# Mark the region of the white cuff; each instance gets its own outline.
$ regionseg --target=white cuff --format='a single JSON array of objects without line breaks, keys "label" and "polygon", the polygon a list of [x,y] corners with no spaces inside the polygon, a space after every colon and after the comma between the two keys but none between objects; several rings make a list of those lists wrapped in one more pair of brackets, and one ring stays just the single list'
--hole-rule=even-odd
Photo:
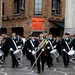
[{"label": "white cuff", "polygon": [[44,51],[44,49],[41,50]]},{"label": "white cuff", "polygon": [[32,54],[36,54],[34,50],[33,49]]},{"label": "white cuff", "polygon": [[63,51],[66,51],[64,48]]},{"label": "white cuff", "polygon": [[31,52],[31,50],[28,51]]},{"label": "white cuff", "polygon": [[21,49],[21,46],[18,46],[18,49]]},{"label": "white cuff", "polygon": [[50,49],[49,45],[47,48],[48,49]]},{"label": "white cuff", "polygon": [[12,47],[11,49],[10,47],[10,51],[13,51]]},{"label": "white cuff", "polygon": [[56,48],[56,45],[54,45],[54,48]]}]

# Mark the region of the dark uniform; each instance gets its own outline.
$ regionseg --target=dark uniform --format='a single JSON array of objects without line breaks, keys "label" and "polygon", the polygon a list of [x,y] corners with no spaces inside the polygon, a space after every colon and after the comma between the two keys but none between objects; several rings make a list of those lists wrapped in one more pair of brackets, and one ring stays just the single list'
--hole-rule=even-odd
[{"label": "dark uniform", "polygon": [[[18,62],[13,53],[16,49],[15,45],[13,41],[14,40],[16,44],[18,40],[17,41],[17,37],[14,37],[16,38],[11,37],[9,43],[10,50],[12,59],[12,68],[16,67],[14,66],[18,67]],[[12,39],[13,39],[13,40],[12,41]]]},{"label": "dark uniform", "polygon": [[[36,53],[36,59],[40,53],[42,51],[42,54],[40,56],[37,61],[37,68],[38,72],[36,73],[40,73],[42,68],[42,73],[44,70],[44,65],[45,61],[46,57],[45,59],[46,55],[45,51],[43,51],[42,50],[43,49],[44,49],[44,45],[41,49],[41,50],[40,50]],[[38,44],[40,44],[41,43],[43,39],[38,39]],[[41,65],[40,63],[41,61]],[[41,68],[41,66],[42,66],[42,67]]]},{"label": "dark uniform", "polygon": [[62,55],[61,48],[61,41],[60,40],[56,42],[55,41],[56,47],[56,48],[60,56]]},{"label": "dark uniform", "polygon": [[29,54],[28,44],[30,39],[27,39],[24,46],[23,51],[23,55],[26,55],[26,57],[29,61],[30,59],[30,55],[29,57],[30,52]]},{"label": "dark uniform", "polygon": [[[66,68],[69,64],[69,55],[67,53],[69,50],[67,46],[68,43],[68,47],[70,44],[70,39],[68,38],[64,38],[63,40],[62,38],[61,45],[62,53],[64,66]],[[67,33],[64,35],[69,35]],[[65,43],[65,41],[66,41],[66,42]],[[67,41],[67,44],[66,43]]]},{"label": "dark uniform", "polygon": [[3,38],[2,41],[2,45],[1,49],[4,54],[4,62],[5,60],[5,59],[9,52],[9,46],[8,41],[9,43],[9,38],[7,37],[8,38]]},{"label": "dark uniform", "polygon": [[22,38],[18,35],[17,37],[17,41],[18,40],[16,44],[18,45],[16,46],[20,46],[22,50],[23,42]]},{"label": "dark uniform", "polygon": [[3,33],[1,34],[3,38],[2,41],[2,46],[1,50],[3,51],[4,55],[4,60],[5,62],[5,57],[8,55],[9,51],[9,38],[5,32],[1,32]]},{"label": "dark uniform", "polygon": [[59,60],[59,56],[63,55],[62,54],[61,49],[61,41],[59,36],[57,36],[55,40],[55,42],[56,48],[59,54],[59,55],[56,59],[57,63]]},{"label": "dark uniform", "polygon": [[72,50],[75,50],[75,38],[73,39],[72,40],[70,44],[70,47],[74,49]]},{"label": "dark uniform", "polygon": [[[35,58],[35,56],[37,55],[33,54],[33,50],[35,53],[35,47],[37,47],[38,43],[37,45],[37,40],[34,38],[35,39],[30,39],[28,42],[27,50],[29,51],[29,58],[31,63],[31,67],[35,61],[36,56]],[[35,36],[31,36],[33,37]]]},{"label": "dark uniform", "polygon": [[53,47],[54,45],[54,38],[50,39],[48,39],[51,43],[50,45],[50,43],[47,44],[46,49],[46,59],[48,67],[49,69],[51,65],[52,67],[53,65],[52,60],[53,62],[53,60],[50,53],[52,50],[52,49],[51,45],[52,44]]}]

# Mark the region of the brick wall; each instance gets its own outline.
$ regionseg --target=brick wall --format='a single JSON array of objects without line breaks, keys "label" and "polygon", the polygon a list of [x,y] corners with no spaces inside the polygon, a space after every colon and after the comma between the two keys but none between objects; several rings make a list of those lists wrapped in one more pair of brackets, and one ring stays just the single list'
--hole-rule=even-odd
[{"label": "brick wall", "polygon": [[[7,28],[7,33],[9,34],[13,33],[12,32],[11,28],[14,27],[23,27],[24,31],[23,35],[26,36],[28,36],[30,33],[32,29],[31,27],[31,23],[29,22],[27,25],[26,22],[27,19],[25,18],[29,18],[30,21],[33,16],[34,18],[34,0],[25,0],[25,13],[23,14],[21,14],[17,16],[14,15],[14,0],[9,1],[11,0],[3,0],[4,4],[5,7],[3,8],[5,9],[4,12],[4,17],[2,18],[3,20],[2,21],[3,25],[2,23],[2,28]],[[65,9],[65,0],[61,0],[61,6],[60,11],[61,9],[61,14],[59,16],[55,16],[51,15],[52,1],[53,0],[42,0],[43,2],[42,1],[43,5],[42,10],[43,10],[42,14],[42,18],[46,19],[45,20],[44,27],[43,28],[44,32],[45,30],[49,32],[49,27],[47,25],[52,25],[50,27],[54,27],[54,25],[53,24],[48,22],[48,18],[50,18],[54,20],[63,20],[64,19]]]}]

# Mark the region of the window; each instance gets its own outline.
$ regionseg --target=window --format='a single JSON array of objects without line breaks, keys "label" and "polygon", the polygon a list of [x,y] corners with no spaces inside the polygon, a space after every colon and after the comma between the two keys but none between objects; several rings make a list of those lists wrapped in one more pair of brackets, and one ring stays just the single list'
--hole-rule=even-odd
[{"label": "window", "polygon": [[34,14],[37,15],[42,15],[42,0],[35,0],[35,3],[34,6],[35,4],[34,9]]},{"label": "window", "polygon": [[60,0],[52,0],[52,14],[60,14]]},{"label": "window", "polygon": [[2,15],[4,15],[4,2],[2,2]]},{"label": "window", "polygon": [[24,12],[24,0],[14,0],[14,13],[17,14]]},{"label": "window", "polygon": [[21,11],[24,11],[24,0],[21,0]]}]

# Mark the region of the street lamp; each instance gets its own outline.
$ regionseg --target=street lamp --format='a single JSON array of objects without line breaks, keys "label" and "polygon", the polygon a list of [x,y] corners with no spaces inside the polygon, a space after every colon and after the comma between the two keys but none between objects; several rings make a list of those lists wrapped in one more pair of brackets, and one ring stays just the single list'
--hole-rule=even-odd
[{"label": "street lamp", "polygon": [[27,17],[26,22],[27,25],[29,23],[29,19]]}]

